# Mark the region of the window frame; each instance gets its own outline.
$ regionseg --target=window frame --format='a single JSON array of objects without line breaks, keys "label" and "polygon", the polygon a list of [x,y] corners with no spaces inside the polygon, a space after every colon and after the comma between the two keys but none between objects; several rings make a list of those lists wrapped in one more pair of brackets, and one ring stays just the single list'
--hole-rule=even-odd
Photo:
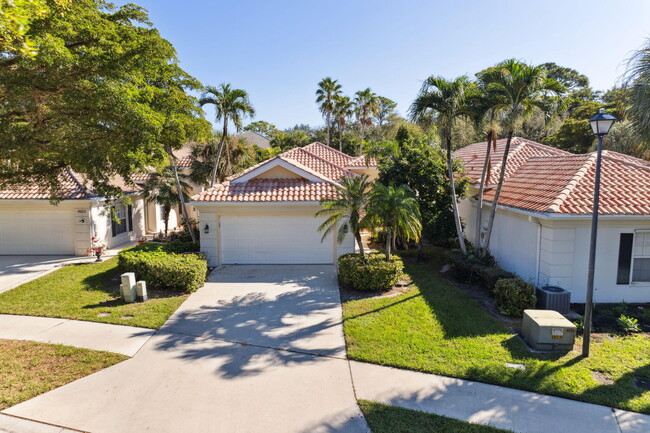
[{"label": "window frame", "polygon": [[[630,285],[650,285],[650,280],[646,281],[634,281],[634,273],[635,259],[640,258],[650,259],[650,255],[642,255],[638,256],[635,254],[636,244],[637,238],[639,234],[643,234],[646,239],[646,241],[650,241],[650,229],[639,229],[634,231],[634,236],[632,248],[632,253],[630,271]],[[644,244],[644,250],[646,247],[645,242]]]}]

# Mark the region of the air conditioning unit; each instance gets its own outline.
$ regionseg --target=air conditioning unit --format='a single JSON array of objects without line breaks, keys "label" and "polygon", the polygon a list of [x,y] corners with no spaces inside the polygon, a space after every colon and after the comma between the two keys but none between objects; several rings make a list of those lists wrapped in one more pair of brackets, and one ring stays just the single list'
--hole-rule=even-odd
[{"label": "air conditioning unit", "polygon": [[555,311],[545,310],[525,310],[522,323],[522,335],[531,347],[538,350],[567,351],[572,350],[575,339],[576,331],[576,326],[559,313]]},{"label": "air conditioning unit", "polygon": [[570,309],[570,304],[571,292],[560,287],[554,286],[545,286],[536,289],[537,303],[536,307],[539,309],[548,310],[553,310],[563,314],[569,313]]}]

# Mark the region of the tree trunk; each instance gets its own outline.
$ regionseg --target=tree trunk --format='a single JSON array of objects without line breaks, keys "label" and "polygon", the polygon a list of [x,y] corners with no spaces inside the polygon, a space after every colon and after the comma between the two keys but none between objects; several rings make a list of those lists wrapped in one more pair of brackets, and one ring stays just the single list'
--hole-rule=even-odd
[{"label": "tree trunk", "polygon": [[490,153],[491,153],[492,137],[494,132],[491,129],[487,134],[487,146],[486,155],[480,181],[477,203],[475,249],[475,253],[479,256],[481,250],[482,214],[482,210],[484,190],[487,179],[486,175],[489,169]]},{"label": "tree trunk", "polygon": [[448,170],[450,181],[451,194],[452,202],[452,207],[459,243],[460,248],[463,255],[467,254],[463,233],[457,206],[453,168],[453,163],[451,151],[451,138],[448,134],[446,138],[447,146],[447,156]]},{"label": "tree trunk", "polygon": [[227,136],[227,129],[228,121],[227,117],[224,117],[224,124],[222,136],[217,150],[217,153],[211,175],[210,187],[213,187],[215,183],[217,174],[219,161],[222,153],[224,144]]},{"label": "tree trunk", "polygon": [[327,124],[327,146],[331,146],[331,113],[328,109],[327,114],[326,122]]},{"label": "tree trunk", "polygon": [[363,154],[363,143],[364,139],[365,127],[363,122],[362,120],[361,127],[361,138],[359,150],[359,156],[362,156]]},{"label": "tree trunk", "polygon": [[489,244],[499,198],[505,175],[507,160],[509,153],[512,138],[514,131],[509,129],[508,133],[501,166],[497,187],[490,211],[487,229],[485,235],[485,241],[481,253],[482,258],[489,250]]},{"label": "tree trunk", "polygon": [[359,230],[355,230],[354,236],[359,246],[359,250],[361,258],[365,258],[365,254],[361,236]]},{"label": "tree trunk", "polygon": [[388,261],[390,260],[391,250],[392,239],[392,235],[390,227],[386,227],[386,260]]},{"label": "tree trunk", "polygon": [[191,237],[193,243],[197,244],[197,240],[193,230],[189,223],[189,219],[185,202],[184,194],[181,186],[176,163],[171,148],[167,148],[166,150],[169,156],[169,159],[173,169],[176,185],[179,196],[184,222],[187,227]]},{"label": "tree trunk", "polygon": [[166,237],[168,233],[168,226],[169,218],[171,210],[170,206],[164,204],[163,209],[164,231]]},{"label": "tree trunk", "polygon": [[342,135],[343,129],[340,123],[339,124],[339,151],[342,152]]}]

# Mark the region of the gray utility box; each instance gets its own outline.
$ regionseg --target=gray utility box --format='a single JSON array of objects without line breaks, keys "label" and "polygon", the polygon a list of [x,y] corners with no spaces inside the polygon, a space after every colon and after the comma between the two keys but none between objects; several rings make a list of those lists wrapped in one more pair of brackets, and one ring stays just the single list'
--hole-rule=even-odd
[{"label": "gray utility box", "polygon": [[570,304],[571,292],[562,288],[555,286],[544,286],[544,287],[536,289],[537,303],[536,308],[544,310],[553,310],[563,314],[569,313],[570,309]]},{"label": "gray utility box", "polygon": [[524,338],[530,346],[537,350],[564,351],[569,351],[573,349],[576,332],[576,326],[559,313],[551,310],[525,310],[522,323],[522,334]]}]

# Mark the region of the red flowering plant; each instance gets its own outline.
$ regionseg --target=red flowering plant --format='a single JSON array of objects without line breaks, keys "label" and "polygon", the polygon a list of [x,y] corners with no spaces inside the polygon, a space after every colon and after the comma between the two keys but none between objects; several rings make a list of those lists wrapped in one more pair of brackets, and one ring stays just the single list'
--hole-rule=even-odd
[{"label": "red flowering plant", "polygon": [[103,255],[104,255],[107,248],[106,244],[100,242],[99,238],[95,237],[92,237],[91,242],[91,247],[86,250],[86,255],[90,256],[94,255],[98,257],[98,258]]}]

